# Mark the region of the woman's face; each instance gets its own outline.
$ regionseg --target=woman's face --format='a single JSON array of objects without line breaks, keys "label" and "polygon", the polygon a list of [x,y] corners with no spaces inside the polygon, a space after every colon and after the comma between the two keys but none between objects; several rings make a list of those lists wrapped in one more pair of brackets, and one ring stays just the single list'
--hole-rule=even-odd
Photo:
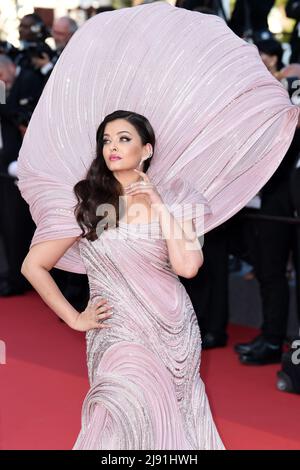
[{"label": "woman's face", "polygon": [[[139,166],[142,158],[146,158],[150,153],[152,148],[150,144],[143,145],[140,137],[135,127],[124,119],[117,119],[110,122],[105,126],[103,138],[103,154],[107,167],[112,171],[132,170],[137,168],[142,170],[142,166]],[[120,159],[112,159],[113,156],[118,156]]]}]

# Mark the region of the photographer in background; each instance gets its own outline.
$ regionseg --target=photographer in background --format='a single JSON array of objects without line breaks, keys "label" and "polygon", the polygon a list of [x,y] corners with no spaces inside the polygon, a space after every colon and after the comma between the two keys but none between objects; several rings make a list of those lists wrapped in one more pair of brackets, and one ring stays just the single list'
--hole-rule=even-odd
[{"label": "photographer in background", "polygon": [[34,13],[26,15],[22,18],[19,26],[20,46],[19,52],[15,58],[15,64],[18,66],[35,71],[44,85],[48,77],[49,67],[41,67],[37,65],[39,60],[45,61],[47,58],[47,62],[51,61],[54,57],[55,53],[45,41],[51,35],[40,16]]},{"label": "photographer in background", "polygon": [[8,56],[11,60],[15,62],[16,58],[19,53],[19,50],[10,43],[7,41],[0,41],[0,54]]},{"label": "photographer in background", "polygon": [[5,83],[6,103],[0,104],[0,201],[0,233],[2,237],[8,266],[8,272],[0,284],[0,296],[4,296],[21,294],[30,286],[20,272],[22,262],[28,251],[30,242],[33,235],[34,226],[26,203],[20,194],[15,182],[15,165],[25,132],[32,114],[43,89],[42,82],[34,71],[16,66],[10,58],[4,55],[0,55],[0,80]]},{"label": "photographer in background", "polygon": [[48,79],[56,62],[71,38],[75,32],[78,28],[77,23],[71,18],[66,16],[57,19],[53,22],[52,31],[51,30],[52,36],[55,42],[56,50],[54,56],[52,53],[52,56],[46,53],[43,53],[42,57],[37,57],[33,58],[33,62],[35,67],[43,73],[45,77],[45,82]]}]

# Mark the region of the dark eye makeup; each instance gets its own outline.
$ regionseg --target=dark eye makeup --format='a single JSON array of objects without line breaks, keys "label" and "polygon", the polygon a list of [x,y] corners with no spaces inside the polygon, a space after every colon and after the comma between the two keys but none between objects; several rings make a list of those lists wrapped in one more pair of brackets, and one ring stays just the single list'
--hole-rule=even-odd
[{"label": "dark eye makeup", "polygon": [[[124,139],[127,141],[130,141],[131,139],[127,137],[124,136],[120,138],[121,140]],[[103,139],[102,142],[104,144],[106,144],[108,140],[109,139]]]}]

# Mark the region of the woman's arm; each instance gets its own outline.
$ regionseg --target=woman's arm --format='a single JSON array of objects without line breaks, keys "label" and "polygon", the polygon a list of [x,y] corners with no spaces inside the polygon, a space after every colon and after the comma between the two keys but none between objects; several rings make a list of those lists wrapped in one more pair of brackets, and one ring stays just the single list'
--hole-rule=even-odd
[{"label": "woman's arm", "polygon": [[163,203],[157,208],[161,229],[167,244],[170,262],[175,273],[180,276],[187,278],[193,278],[197,273],[203,262],[203,254],[202,249],[194,228],[193,221],[191,220],[185,220],[182,224],[171,214]]},{"label": "woman's arm", "polygon": [[79,237],[72,237],[68,238],[48,241],[36,244],[32,247],[24,260],[21,268],[21,272],[32,285],[46,303],[67,325],[76,330],[81,331],[86,331],[93,328],[102,328],[107,326],[98,321],[109,317],[109,313],[102,313],[107,311],[110,306],[104,306],[107,300],[102,300],[95,306],[87,307],[84,313],[79,313],[65,298],[55,282],[49,272],[56,264],[57,262],[72,245],[77,241]]},{"label": "woman's arm", "polygon": [[194,229],[192,220],[187,220],[180,224],[178,220],[169,212],[162,198],[157,190],[151,182],[147,174],[139,170],[133,170],[142,177],[143,181],[136,182],[125,188],[125,195],[129,195],[133,196],[137,194],[144,194],[148,196],[151,207],[151,211],[155,212],[158,216],[163,236],[166,240],[170,262],[175,273],[180,276],[188,278],[194,277],[203,263],[203,256],[202,249]]}]

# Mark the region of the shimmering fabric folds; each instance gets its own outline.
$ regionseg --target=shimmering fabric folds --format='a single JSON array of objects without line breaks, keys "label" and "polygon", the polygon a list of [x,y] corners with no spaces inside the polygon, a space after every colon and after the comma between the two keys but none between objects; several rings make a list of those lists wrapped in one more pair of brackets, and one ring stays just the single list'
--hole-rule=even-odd
[{"label": "shimmering fabric folds", "polygon": [[[127,224],[122,222],[119,227],[105,231],[94,243],[82,238],[79,243],[80,253],[88,274],[90,289],[90,301],[95,302],[104,296],[113,307],[114,313],[106,322],[112,325],[110,329],[91,330],[86,334],[88,367],[90,387],[83,404],[82,413],[82,426],[73,448],[77,450],[205,450],[218,450],[224,447],[213,420],[204,385],[199,375],[201,340],[197,318],[186,290],[170,266],[166,241],[155,236],[161,232],[160,225],[158,221],[149,224]],[[151,234],[147,229],[152,225]]]},{"label": "shimmering fabric folds", "polygon": [[[220,18],[174,7],[164,2],[150,4],[103,13],[90,19],[76,32],[59,59],[36,108],[25,136],[18,160],[19,187],[24,198],[28,203],[37,228],[32,241],[32,245],[41,241],[79,235],[80,231],[73,214],[75,199],[72,189],[76,182],[84,177],[95,154],[95,136],[97,127],[106,115],[118,109],[132,110],[145,115],[153,126],[158,140],[148,175],[160,189],[162,196],[174,203],[174,214],[178,215],[180,204],[191,203],[186,216],[194,215],[198,233],[207,232],[232,216],[250,200],[271,176],[281,161],[292,139],[299,109],[291,105],[287,94],[280,83],[273,78],[262,63],[256,48],[235,36]],[[76,243],[58,262],[56,267],[75,272],[85,272]],[[172,195],[172,183],[178,184],[180,178],[185,189]],[[194,213],[199,200],[204,210],[204,227],[201,213]]]}]

